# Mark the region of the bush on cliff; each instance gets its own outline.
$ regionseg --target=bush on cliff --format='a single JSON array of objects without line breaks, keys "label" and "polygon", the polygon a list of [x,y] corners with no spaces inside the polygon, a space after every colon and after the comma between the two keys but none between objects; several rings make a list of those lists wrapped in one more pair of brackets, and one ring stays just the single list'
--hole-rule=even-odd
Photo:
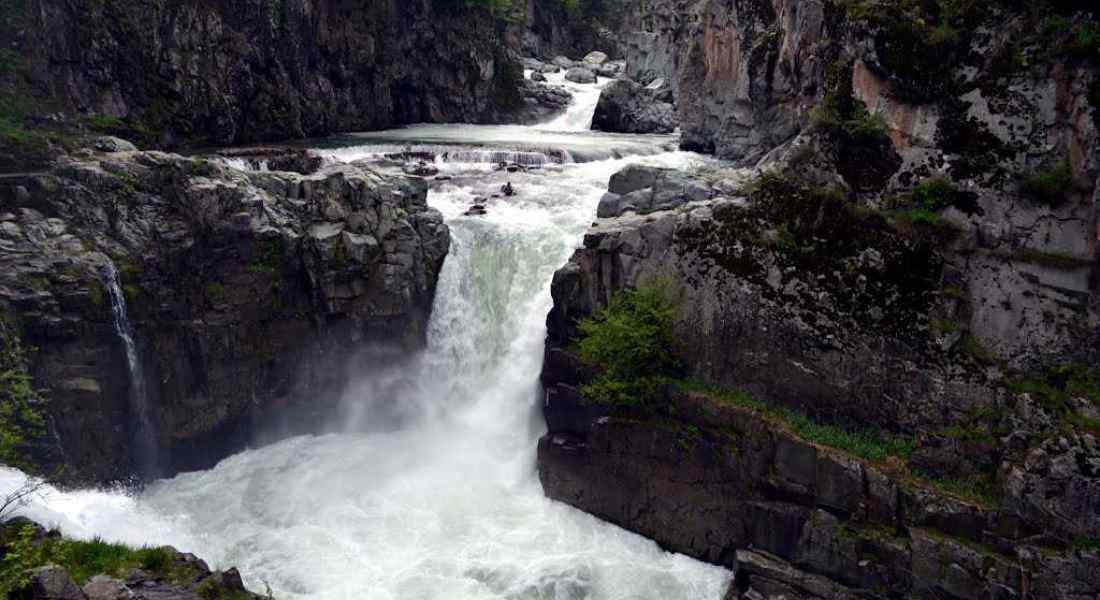
[{"label": "bush on cliff", "polygon": [[578,348],[581,359],[599,368],[602,374],[582,389],[583,395],[590,400],[602,403],[636,404],[652,400],[665,382],[681,373],[682,366],[675,355],[672,327],[676,314],[670,284],[660,282],[630,290],[625,290],[614,296],[608,305],[578,325],[582,335]]},{"label": "bush on cliff", "polygon": [[45,420],[41,412],[43,399],[33,385],[27,353],[12,325],[0,316],[0,462],[26,470],[32,467],[28,454],[28,446],[45,432]]}]

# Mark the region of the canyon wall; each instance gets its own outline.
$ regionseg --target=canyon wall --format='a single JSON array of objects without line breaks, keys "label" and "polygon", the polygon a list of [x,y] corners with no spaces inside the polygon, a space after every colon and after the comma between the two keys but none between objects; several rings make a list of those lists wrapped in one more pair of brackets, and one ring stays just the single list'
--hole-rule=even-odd
[{"label": "canyon wall", "polygon": [[160,148],[188,145],[225,145],[326,135],[335,132],[377,129],[415,122],[484,122],[501,120],[518,105],[517,88],[521,73],[506,55],[502,24],[485,9],[443,0],[345,2],[337,0],[250,0],[239,2],[153,2],[22,0],[5,4],[5,25],[1,37],[11,55],[0,71],[0,90],[33,101],[32,116],[46,126],[59,118],[79,122]]},{"label": "canyon wall", "polygon": [[[56,449],[46,471],[63,465],[62,479],[92,482],[206,467],[249,441],[258,428],[284,425],[287,431],[313,430],[333,411],[350,374],[386,357],[356,352],[373,346],[411,352],[423,345],[437,278],[450,242],[441,214],[426,205],[427,186],[421,179],[384,176],[357,165],[330,167],[313,174],[236,171],[216,161],[152,152],[121,151],[61,160],[51,171],[0,188],[0,262],[0,308],[28,345],[38,349],[30,364],[35,383],[43,388]],[[135,382],[113,314],[108,262],[115,265],[144,377]],[[133,393],[140,384],[147,413],[139,416]],[[147,450],[136,437],[152,436]]]},{"label": "canyon wall", "polygon": [[[632,167],[614,176],[583,246],[555,276],[543,381],[548,432],[539,443],[539,470],[546,494],[650,537],[670,549],[736,569],[735,598],[1092,598],[1097,592],[1100,404],[1100,326],[1098,64],[1077,42],[1096,22],[1058,3],[1023,9],[1004,2],[981,14],[893,13],[884,5],[797,0],[732,0],[657,4],[650,25],[625,34],[653,38],[628,60],[627,72],[676,78],[684,147],[714,153],[746,168],[715,168],[691,175]],[[674,305],[670,347],[684,371],[649,395],[612,399],[596,384],[604,366],[581,361],[579,323],[602,312],[624,291],[661,284]]]}]

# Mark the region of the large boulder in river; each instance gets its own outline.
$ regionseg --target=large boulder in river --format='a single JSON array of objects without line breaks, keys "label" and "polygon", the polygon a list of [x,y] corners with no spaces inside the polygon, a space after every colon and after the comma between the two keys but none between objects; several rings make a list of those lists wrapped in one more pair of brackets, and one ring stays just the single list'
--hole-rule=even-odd
[{"label": "large boulder in river", "polygon": [[657,99],[656,93],[630,80],[618,79],[607,85],[602,91],[593,117],[592,128],[596,130],[625,133],[671,133],[676,127],[675,113],[671,104]]},{"label": "large boulder in river", "polygon": [[599,51],[592,51],[583,58],[583,62],[588,65],[600,65],[608,61],[608,55]]},{"label": "large boulder in river", "polygon": [[580,84],[587,84],[596,83],[597,79],[596,73],[586,67],[573,67],[568,70],[565,75],[565,79],[572,82]]}]

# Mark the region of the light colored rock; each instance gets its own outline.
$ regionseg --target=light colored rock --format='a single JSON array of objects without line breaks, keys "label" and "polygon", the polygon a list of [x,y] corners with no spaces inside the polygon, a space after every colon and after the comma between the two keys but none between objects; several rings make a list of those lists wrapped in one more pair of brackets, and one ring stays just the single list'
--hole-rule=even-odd
[{"label": "light colored rock", "polygon": [[565,79],[574,83],[583,84],[589,84],[596,83],[597,77],[593,71],[584,67],[572,67],[565,73]]},{"label": "light colored rock", "polygon": [[583,62],[589,65],[601,65],[608,61],[608,55],[599,51],[594,51],[589,53],[583,58]]}]

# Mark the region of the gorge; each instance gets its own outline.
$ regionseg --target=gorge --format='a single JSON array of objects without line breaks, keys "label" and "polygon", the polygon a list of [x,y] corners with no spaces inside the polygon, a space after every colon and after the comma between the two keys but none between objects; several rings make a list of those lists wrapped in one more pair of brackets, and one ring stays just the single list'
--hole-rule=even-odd
[{"label": "gorge", "polygon": [[0,441],[0,493],[33,492],[2,509],[0,589],[17,598],[380,598],[838,600],[863,598],[1087,600],[1100,594],[1100,27],[1091,3],[941,0],[710,0],[355,3],[325,0],[252,0],[240,3],[11,0],[0,37]]}]

